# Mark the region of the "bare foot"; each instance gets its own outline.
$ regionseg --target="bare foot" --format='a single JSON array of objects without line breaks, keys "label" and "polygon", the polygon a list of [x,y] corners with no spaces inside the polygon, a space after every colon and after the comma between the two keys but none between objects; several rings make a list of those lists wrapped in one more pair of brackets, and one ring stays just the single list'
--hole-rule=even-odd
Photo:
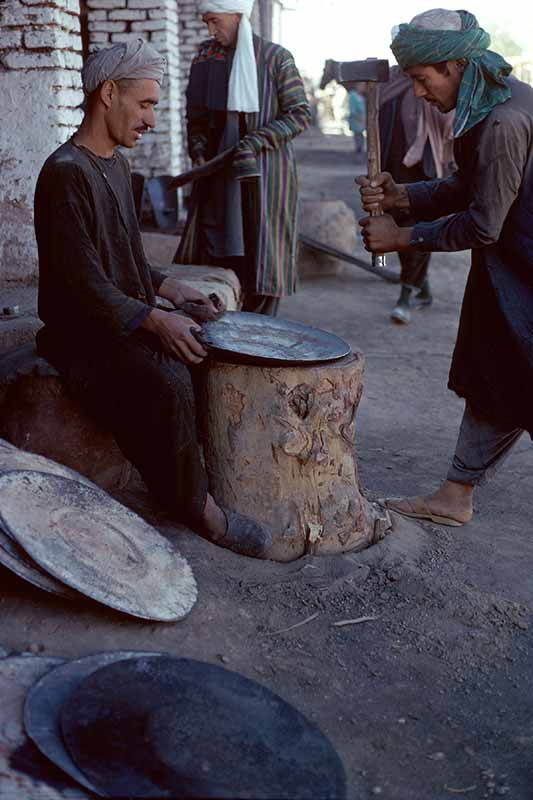
[{"label": "bare foot", "polygon": [[201,518],[201,522],[209,536],[210,540],[214,542],[223,538],[226,534],[228,525],[226,516],[224,512],[216,503],[212,496],[208,493],[204,511]]},{"label": "bare foot", "polygon": [[419,519],[426,519],[439,524],[454,526],[460,526],[470,521],[473,515],[473,487],[466,485],[446,480],[434,494],[400,499],[389,499],[384,502],[387,508],[409,517]]},{"label": "bare foot", "polygon": [[212,496],[208,493],[204,511],[201,517],[198,533],[212,543],[246,556],[264,559],[268,559],[272,544],[272,533],[261,524],[244,515],[219,507]]}]

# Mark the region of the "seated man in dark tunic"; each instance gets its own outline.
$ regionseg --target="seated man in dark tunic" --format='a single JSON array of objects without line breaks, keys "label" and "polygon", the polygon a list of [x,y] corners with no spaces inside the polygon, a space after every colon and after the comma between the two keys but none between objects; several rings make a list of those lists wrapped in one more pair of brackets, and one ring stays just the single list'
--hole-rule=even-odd
[{"label": "seated man in dark tunic", "polygon": [[187,301],[203,305],[206,312],[216,312],[209,298],[150,268],[145,256],[135,211],[128,163],[116,146],[134,148],[145,132],[153,127],[165,62],[156,51],[140,39],[103,50],[89,57],[82,74],[86,103],[85,117],[77,133],[48,158],[39,176],[35,198],[35,225],[39,256],[39,314],[45,325],[38,335],[38,351],[57,368],[80,401],[112,431],[123,453],[138,469],[148,487],[163,508],[217,544],[251,556],[267,557],[271,535],[256,523],[218,507],[209,491],[197,443],[193,390],[188,366],[200,364],[207,354],[192,332],[201,326],[183,314],[156,309],[156,293],[179,307]]},{"label": "seated man in dark tunic", "polygon": [[472,519],[474,488],[503,460],[524,431],[533,432],[533,227],[533,88],[509,76],[512,68],[499,55],[488,50],[490,38],[469,12],[436,10],[416,16],[409,25],[401,25],[391,47],[400,65],[413,80],[415,94],[445,112],[455,108],[454,132],[457,173],[446,179],[404,185],[396,184],[387,172],[370,184],[367,178],[359,178],[364,209],[371,212],[381,200],[385,210],[406,209],[417,222],[413,227],[399,228],[391,215],[361,220],[367,249],[378,252],[399,251],[412,246],[422,252],[472,250],[472,264],[466,288],[448,386],[467,401],[455,454],[447,479],[434,495],[387,501],[388,507],[406,515],[456,527]]}]

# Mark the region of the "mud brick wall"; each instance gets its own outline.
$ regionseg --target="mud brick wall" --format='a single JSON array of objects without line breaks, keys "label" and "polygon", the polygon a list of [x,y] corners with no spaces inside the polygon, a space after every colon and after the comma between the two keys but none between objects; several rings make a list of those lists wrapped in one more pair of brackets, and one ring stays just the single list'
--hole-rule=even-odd
[{"label": "mud brick wall", "polygon": [[88,41],[90,51],[140,37],[150,42],[167,60],[167,69],[157,112],[157,126],[155,130],[145,135],[135,150],[125,151],[132,169],[147,176],[179,173],[181,167],[182,147],[181,118],[182,95],[179,77],[180,61],[180,49],[178,35],[179,4],[174,0],[87,0]]},{"label": "mud brick wall", "polygon": [[37,176],[47,156],[71,136],[81,120],[81,112],[77,109],[82,99],[80,71],[82,64],[78,0],[4,0],[0,4],[0,91],[2,118],[0,129],[0,287],[17,282],[30,282],[35,279],[37,268],[36,248],[33,229],[33,197]]}]

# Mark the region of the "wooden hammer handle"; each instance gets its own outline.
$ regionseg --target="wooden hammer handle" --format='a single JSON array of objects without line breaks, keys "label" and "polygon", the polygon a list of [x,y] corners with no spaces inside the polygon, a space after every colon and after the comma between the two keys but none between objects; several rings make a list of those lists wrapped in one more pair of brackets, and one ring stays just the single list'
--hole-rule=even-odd
[{"label": "wooden hammer handle", "polygon": [[[381,160],[379,126],[379,85],[375,82],[367,82],[367,144],[368,176],[369,180],[375,179],[381,171]],[[372,262],[373,266],[385,266],[386,261],[384,254],[372,253]],[[371,216],[379,216],[383,214],[383,209],[379,208],[371,212]]]}]

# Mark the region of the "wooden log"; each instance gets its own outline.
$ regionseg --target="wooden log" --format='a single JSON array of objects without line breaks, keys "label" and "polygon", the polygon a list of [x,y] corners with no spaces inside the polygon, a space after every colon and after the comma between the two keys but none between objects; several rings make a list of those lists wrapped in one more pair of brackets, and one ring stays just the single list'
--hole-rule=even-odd
[{"label": "wooden log", "polygon": [[246,514],[270,527],[274,535],[273,560],[291,561],[305,554],[329,554],[364,548],[375,541],[379,513],[362,495],[358,475],[355,439],[355,418],[363,387],[363,358],[361,354],[353,354],[339,361],[307,366],[285,367],[263,367],[212,361],[207,371],[201,420],[206,464],[212,493],[218,502],[231,509]]}]

